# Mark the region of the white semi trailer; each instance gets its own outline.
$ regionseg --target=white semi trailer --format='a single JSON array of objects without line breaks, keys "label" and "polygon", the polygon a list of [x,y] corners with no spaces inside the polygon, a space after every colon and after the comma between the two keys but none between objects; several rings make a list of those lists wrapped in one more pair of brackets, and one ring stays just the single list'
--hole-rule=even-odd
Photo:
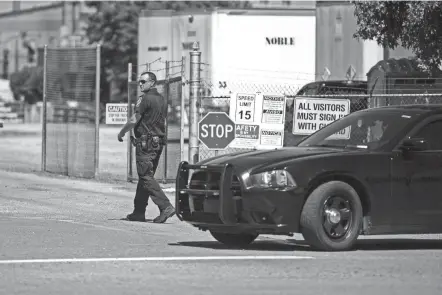
[{"label": "white semi trailer", "polygon": [[[278,9],[226,10],[176,12],[167,10],[153,11],[143,11],[139,19],[139,32],[138,63],[142,64],[160,60],[151,64],[150,69],[156,71],[159,80],[165,77],[164,61],[169,60],[172,66],[177,66],[182,57],[186,58],[184,73],[184,80],[189,79],[190,69],[189,53],[194,42],[198,41],[202,57],[201,76],[203,80],[203,85],[210,89],[209,93],[213,96],[224,96],[237,91],[287,92],[294,94],[297,89],[309,82],[315,81],[316,24],[315,10],[313,6],[294,9]],[[173,77],[179,76],[180,68],[174,67],[169,70]],[[188,100],[188,86],[186,85],[184,91],[185,100]],[[138,74],[147,68],[142,66],[137,69]]]}]

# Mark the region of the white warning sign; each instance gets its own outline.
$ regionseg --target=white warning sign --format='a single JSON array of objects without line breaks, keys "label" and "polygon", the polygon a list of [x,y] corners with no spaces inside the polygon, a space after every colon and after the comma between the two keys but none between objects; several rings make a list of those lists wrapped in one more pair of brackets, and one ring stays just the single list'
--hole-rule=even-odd
[{"label": "white warning sign", "polygon": [[283,95],[263,95],[262,119],[261,123],[270,124],[284,124],[286,99]]},{"label": "white warning sign", "polygon": [[[305,98],[296,97],[294,101],[293,124],[293,135],[309,135],[331,123],[345,116],[350,113],[350,100],[346,99],[311,98],[313,97]],[[345,139],[349,138],[350,132],[350,127],[333,136],[334,139]]]},{"label": "white warning sign", "polygon": [[269,148],[279,148],[283,146],[285,119],[285,111],[286,99],[285,95],[266,93],[255,92],[257,93],[233,93],[230,97],[230,103],[229,116],[235,123],[235,140],[229,146],[233,148],[268,149]]},{"label": "white warning sign", "polygon": [[283,145],[284,130],[279,129],[267,128],[262,128],[260,132],[260,147],[261,149],[282,147]]},{"label": "white warning sign", "polygon": [[231,145],[232,146],[238,148],[253,148],[257,146],[259,142],[260,134],[260,126],[258,125],[244,124],[235,124],[235,138]]},{"label": "white warning sign", "polygon": [[127,120],[127,104],[123,103],[109,103],[107,104],[106,105],[106,124],[126,124]]}]

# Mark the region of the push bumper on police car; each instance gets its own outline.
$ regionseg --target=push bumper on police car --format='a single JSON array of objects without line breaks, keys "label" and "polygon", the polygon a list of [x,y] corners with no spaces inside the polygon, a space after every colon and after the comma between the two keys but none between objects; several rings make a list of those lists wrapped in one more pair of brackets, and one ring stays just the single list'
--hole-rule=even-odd
[{"label": "push bumper on police car", "polygon": [[176,208],[177,216],[181,221],[185,221],[202,230],[206,230],[227,233],[274,234],[290,235],[298,231],[300,214],[302,207],[304,194],[297,190],[296,186],[291,187],[290,185],[279,188],[264,188],[251,184],[251,179],[248,175],[247,171],[229,163],[224,164],[204,164],[200,165],[181,162],[178,168],[176,183]]}]

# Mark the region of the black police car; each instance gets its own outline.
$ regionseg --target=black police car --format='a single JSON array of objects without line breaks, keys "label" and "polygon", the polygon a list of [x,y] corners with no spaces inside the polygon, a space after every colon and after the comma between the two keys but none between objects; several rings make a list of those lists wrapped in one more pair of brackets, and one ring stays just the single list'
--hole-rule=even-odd
[{"label": "black police car", "polygon": [[[300,232],[309,244],[315,248],[328,251],[347,250],[353,246],[359,235],[442,233],[442,106],[430,105],[402,106],[368,109],[355,112],[326,126],[303,140],[297,146],[271,150],[263,150],[223,155],[207,159],[194,165],[182,162],[177,173],[176,202],[177,215],[180,219],[202,230],[209,230],[215,239],[225,244],[233,246],[244,246],[252,242],[261,234],[288,235]],[[336,134],[348,134],[347,138]]]}]

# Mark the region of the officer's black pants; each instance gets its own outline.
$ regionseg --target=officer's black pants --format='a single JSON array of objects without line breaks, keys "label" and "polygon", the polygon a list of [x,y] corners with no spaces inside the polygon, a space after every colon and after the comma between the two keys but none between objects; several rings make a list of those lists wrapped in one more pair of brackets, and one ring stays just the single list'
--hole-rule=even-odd
[{"label": "officer's black pants", "polygon": [[146,214],[145,213],[148,202],[149,196],[151,197],[153,202],[158,206],[161,211],[171,205],[169,200],[154,177],[163,148],[163,144],[152,144],[152,140],[149,140],[147,146],[147,150],[143,150],[140,143],[136,145],[136,163],[139,180],[134,201],[134,213]]}]

